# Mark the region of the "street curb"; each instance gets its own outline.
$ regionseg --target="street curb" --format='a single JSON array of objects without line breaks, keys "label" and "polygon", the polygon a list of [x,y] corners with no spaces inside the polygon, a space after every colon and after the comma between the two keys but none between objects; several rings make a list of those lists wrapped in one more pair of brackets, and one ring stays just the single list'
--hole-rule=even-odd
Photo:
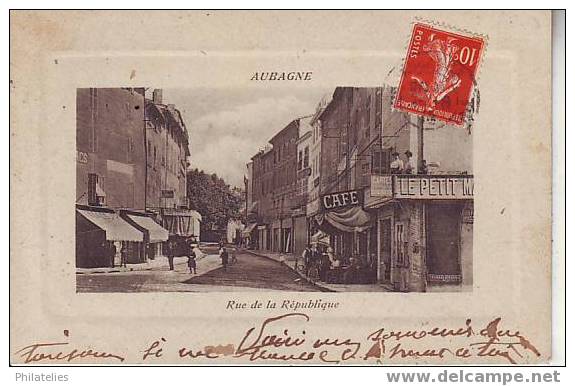
[{"label": "street curb", "polygon": [[328,288],[314,282],[300,272],[291,267],[283,261],[279,261],[269,256],[251,251],[252,250],[242,250],[245,252],[250,254],[268,259],[280,264],[288,268],[294,272],[303,279],[307,281],[307,282],[315,287],[316,287],[322,292],[338,293],[339,292],[329,288]]},{"label": "street curb", "polygon": [[[143,271],[149,271],[154,269],[155,268],[159,268],[157,267],[130,267],[124,270],[118,269],[106,270],[102,270],[86,272],[82,272],[76,271],[75,274],[78,275],[82,275],[87,274],[85,275],[97,274],[118,273],[136,272]],[[179,265],[186,264],[186,262],[183,262],[179,263],[174,263],[174,265]],[[164,266],[159,266],[159,267],[163,267]]]}]

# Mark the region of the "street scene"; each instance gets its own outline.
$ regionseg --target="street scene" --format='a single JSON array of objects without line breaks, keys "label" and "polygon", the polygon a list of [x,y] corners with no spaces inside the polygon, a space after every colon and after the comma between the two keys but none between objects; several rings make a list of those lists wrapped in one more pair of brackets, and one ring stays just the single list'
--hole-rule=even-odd
[{"label": "street scene", "polygon": [[473,282],[473,115],[478,107],[478,90],[473,92],[465,125],[458,125],[393,109],[395,88],[385,85],[373,87],[335,87],[331,89],[228,90],[214,89],[93,88],[77,89],[76,292],[208,292],[253,291],[400,292],[469,291]]},{"label": "street scene", "polygon": [[238,253],[236,262],[228,266],[224,271],[218,254],[208,255],[202,260],[197,261],[197,274],[191,276],[186,258],[176,263],[173,271],[169,271],[169,266],[161,267],[139,271],[125,271],[117,270],[113,273],[108,270],[108,274],[82,274],[77,276],[78,292],[151,292],[164,291],[169,292],[244,291],[242,292],[267,290],[286,291],[303,291],[310,292],[321,291],[319,287],[313,285],[302,279],[290,269],[270,259],[248,253]]}]

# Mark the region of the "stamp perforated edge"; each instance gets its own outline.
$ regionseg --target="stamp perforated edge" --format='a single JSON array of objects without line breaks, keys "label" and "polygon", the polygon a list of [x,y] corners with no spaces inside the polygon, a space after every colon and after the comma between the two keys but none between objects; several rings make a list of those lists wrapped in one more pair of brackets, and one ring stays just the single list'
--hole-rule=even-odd
[{"label": "stamp perforated edge", "polygon": [[[479,38],[483,39],[483,43],[482,54],[479,61],[477,70],[474,77],[474,87],[478,92],[477,110],[473,113],[478,113],[480,96],[479,87],[479,81],[484,60],[487,54],[489,35],[471,31],[467,29],[458,27],[454,25],[418,16],[415,16],[411,23],[407,35],[406,42],[403,53],[408,51],[415,24],[427,24],[433,27],[439,28],[443,28],[448,32],[452,32],[475,38]],[[392,98],[393,102],[391,108],[393,112],[400,112],[405,113],[405,111],[395,108],[398,90],[405,70],[407,55],[403,55],[399,66],[401,70],[398,82],[395,86],[392,86]],[[459,127],[467,127],[470,131],[470,126],[467,113],[462,123],[458,125],[452,122],[448,122],[442,121],[446,124]],[[470,98],[466,110],[467,112],[471,106],[472,98]],[[421,116],[420,114],[410,112],[410,114]],[[473,93],[474,89],[470,91]],[[426,116],[422,115],[425,119]]]}]

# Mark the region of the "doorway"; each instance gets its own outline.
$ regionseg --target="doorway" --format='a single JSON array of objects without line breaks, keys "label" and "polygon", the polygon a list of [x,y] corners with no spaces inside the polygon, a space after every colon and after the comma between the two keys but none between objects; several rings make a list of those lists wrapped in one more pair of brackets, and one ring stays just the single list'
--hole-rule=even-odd
[{"label": "doorway", "polygon": [[385,282],[391,282],[391,257],[392,253],[391,232],[391,219],[387,218],[380,221],[380,257],[381,255],[380,264],[380,275],[379,280]]},{"label": "doorway", "polygon": [[427,205],[426,224],[427,253],[426,260],[428,275],[428,281],[434,283],[461,283],[460,239],[461,205],[457,203],[434,203]]}]

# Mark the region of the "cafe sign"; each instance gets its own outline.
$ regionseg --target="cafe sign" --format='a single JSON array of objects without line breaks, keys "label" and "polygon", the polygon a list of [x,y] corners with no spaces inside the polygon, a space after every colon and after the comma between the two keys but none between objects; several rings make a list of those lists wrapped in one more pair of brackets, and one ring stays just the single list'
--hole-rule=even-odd
[{"label": "cafe sign", "polygon": [[351,190],[353,191],[348,191],[332,193],[321,196],[321,203],[323,211],[328,211],[354,206],[358,206],[362,204],[363,193],[357,190]]},{"label": "cafe sign", "polygon": [[394,176],[394,198],[422,199],[472,199],[474,184],[473,176],[461,176],[409,175]]}]

